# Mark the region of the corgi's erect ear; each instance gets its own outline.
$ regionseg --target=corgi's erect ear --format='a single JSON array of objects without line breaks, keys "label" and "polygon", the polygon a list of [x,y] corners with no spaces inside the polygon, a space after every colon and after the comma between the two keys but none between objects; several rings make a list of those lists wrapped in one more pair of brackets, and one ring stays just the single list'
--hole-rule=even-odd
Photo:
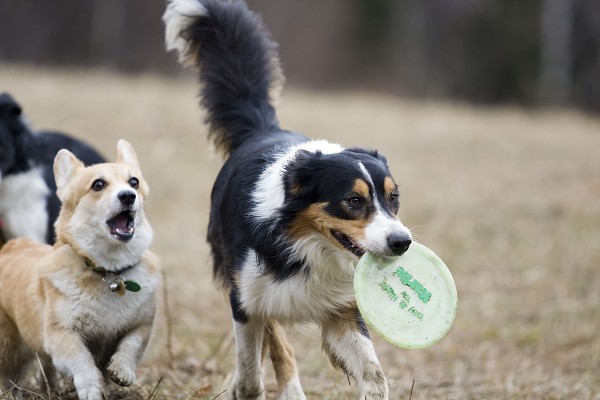
[{"label": "corgi's erect ear", "polygon": [[54,172],[57,189],[57,195],[62,202],[63,200],[63,196],[64,188],[72,178],[75,172],[81,168],[84,168],[84,164],[69,151],[65,149],[61,149],[55,157],[53,168]]},{"label": "corgi's erect ear", "polygon": [[138,159],[134,150],[130,143],[122,139],[117,142],[117,163],[124,163],[129,165],[139,170],[140,169]]}]

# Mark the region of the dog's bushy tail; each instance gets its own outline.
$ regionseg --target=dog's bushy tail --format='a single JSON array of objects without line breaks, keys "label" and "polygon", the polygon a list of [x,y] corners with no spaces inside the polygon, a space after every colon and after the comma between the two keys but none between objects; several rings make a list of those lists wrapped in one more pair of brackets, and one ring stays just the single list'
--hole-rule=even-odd
[{"label": "dog's bushy tail", "polygon": [[168,50],[177,50],[181,64],[196,69],[201,83],[200,104],[208,111],[207,120],[210,130],[210,136],[218,147],[228,155],[253,136],[268,134],[279,129],[271,97],[279,88],[283,80],[275,45],[258,16],[250,11],[242,1],[194,0],[170,0],[163,17],[166,27],[166,46]]}]

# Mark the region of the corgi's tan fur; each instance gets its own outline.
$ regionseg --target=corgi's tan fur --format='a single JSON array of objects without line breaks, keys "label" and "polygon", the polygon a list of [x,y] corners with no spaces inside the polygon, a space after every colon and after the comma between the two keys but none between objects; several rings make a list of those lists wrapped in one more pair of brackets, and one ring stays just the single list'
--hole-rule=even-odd
[{"label": "corgi's tan fur", "polygon": [[[0,390],[7,390],[19,379],[29,361],[39,355],[51,385],[55,384],[57,372],[71,378],[80,399],[101,400],[105,391],[105,380],[109,378],[119,385],[128,386],[134,381],[136,366],[150,338],[156,307],[156,289],[160,277],[157,257],[148,251],[153,235],[143,206],[149,188],[142,176],[136,155],[130,144],[122,140],[117,145],[117,162],[85,166],[70,151],[62,150],[55,157],[54,167],[58,196],[63,206],[55,225],[57,236],[56,244],[52,247],[23,238],[11,240],[0,250]],[[139,284],[141,290],[137,292],[127,291],[121,297],[108,286],[118,275]]]}]

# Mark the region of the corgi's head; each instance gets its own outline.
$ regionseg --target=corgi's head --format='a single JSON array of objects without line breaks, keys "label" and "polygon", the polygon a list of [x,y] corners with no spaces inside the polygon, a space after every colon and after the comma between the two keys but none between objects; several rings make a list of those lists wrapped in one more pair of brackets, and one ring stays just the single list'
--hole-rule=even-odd
[{"label": "corgi's head", "polygon": [[153,233],[145,213],[144,202],[149,190],[147,183],[143,178],[137,157],[131,145],[123,139],[117,143],[117,162],[98,164],[87,167],[70,152],[64,149],[57,153],[54,163],[54,171],[57,188],[57,194],[62,203],[62,207],[55,225],[57,236],[57,243],[68,243],[77,251],[88,257],[97,265],[109,270],[117,270],[125,266],[138,262],[142,254],[151,245]]}]

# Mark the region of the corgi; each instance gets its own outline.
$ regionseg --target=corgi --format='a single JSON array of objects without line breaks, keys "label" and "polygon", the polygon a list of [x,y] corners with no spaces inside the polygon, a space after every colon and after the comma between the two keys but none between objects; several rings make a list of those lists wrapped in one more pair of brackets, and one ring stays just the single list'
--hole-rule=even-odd
[{"label": "corgi", "polygon": [[311,322],[320,325],[323,349],[333,366],[354,380],[358,398],[362,400],[388,399],[389,391],[386,379],[354,297],[353,276],[359,258],[367,251],[383,256],[397,256],[406,252],[412,241],[411,233],[398,219],[399,201],[398,187],[389,170],[386,158],[375,150],[349,148],[282,129],[278,123],[273,100],[283,79],[274,43],[259,18],[241,1],[195,0],[170,0],[164,14],[167,50],[177,50],[180,63],[197,71],[201,86],[199,103],[206,110],[210,136],[227,158],[213,186],[207,239],[212,249],[214,276],[229,293],[236,344],[237,367],[230,392],[231,399],[265,399],[262,361],[269,351],[278,384],[278,400],[305,399],[298,374],[293,348],[286,339],[282,325]]},{"label": "corgi", "polygon": [[145,201],[149,186],[142,176],[136,154],[128,142],[120,140],[117,145],[117,163],[102,163],[87,167],[68,150],[62,149],[56,155],[53,166],[58,196],[62,204],[56,223],[56,243],[52,246],[24,238],[11,239],[0,251],[0,389],[7,390],[22,377],[28,363],[38,354],[52,390],[57,387],[58,373],[71,378],[79,399],[101,400],[105,392],[105,381],[109,379],[122,386],[131,385],[135,378],[136,366],[150,338],[156,310],[159,269],[157,257],[148,250],[153,238],[153,232],[145,212]]}]

